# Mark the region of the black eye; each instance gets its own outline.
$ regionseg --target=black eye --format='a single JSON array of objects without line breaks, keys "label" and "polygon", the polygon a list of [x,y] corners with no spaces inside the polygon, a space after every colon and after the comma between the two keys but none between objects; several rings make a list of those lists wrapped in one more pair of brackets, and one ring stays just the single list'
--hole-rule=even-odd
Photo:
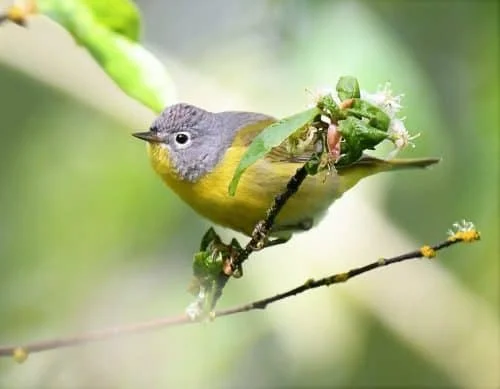
[{"label": "black eye", "polygon": [[175,142],[179,145],[186,145],[190,140],[190,134],[186,132],[180,132],[175,135]]}]

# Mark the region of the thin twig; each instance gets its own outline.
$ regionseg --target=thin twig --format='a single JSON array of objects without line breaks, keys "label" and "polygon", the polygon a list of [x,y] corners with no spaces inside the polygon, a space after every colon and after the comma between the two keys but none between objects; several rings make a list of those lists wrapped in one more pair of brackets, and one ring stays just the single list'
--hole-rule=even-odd
[{"label": "thin twig", "polygon": [[295,173],[288,182],[283,192],[275,196],[271,205],[266,212],[266,218],[258,222],[255,227],[250,240],[246,245],[244,249],[240,251],[233,257],[228,258],[227,266],[223,267],[223,271],[219,275],[217,281],[217,287],[214,299],[212,302],[212,308],[214,308],[220,298],[227,283],[236,270],[241,273],[241,266],[258,247],[266,241],[274,225],[276,218],[289,199],[297,192],[301,185],[308,175],[305,165],[297,169]]},{"label": "thin twig", "polygon": [[[352,278],[375,269],[407,260],[434,256],[436,252],[459,242],[471,242],[479,239],[479,233],[474,230],[468,235],[458,233],[444,241],[433,246],[424,246],[418,250],[390,258],[384,258],[364,266],[352,269],[344,273],[336,274],[316,280],[312,279],[308,280],[303,284],[280,294],[235,307],[214,312],[212,318],[237,314],[254,310],[262,310],[271,304],[316,288],[344,282]],[[198,323],[186,315],[178,316],[160,319],[86,333],[74,336],[30,343],[23,346],[0,346],[0,356],[11,356],[21,363],[31,353],[79,345],[101,340],[105,340],[122,336],[156,330],[163,328]]]},{"label": "thin twig", "polygon": [[257,224],[250,240],[245,247],[233,261],[232,264],[233,270],[239,267],[243,262],[247,260],[250,255],[263,240],[267,239],[274,225],[276,218],[289,199],[297,192],[301,185],[308,175],[305,164],[298,169],[288,182],[284,191],[273,198],[273,202],[266,212],[266,218],[258,223]]}]

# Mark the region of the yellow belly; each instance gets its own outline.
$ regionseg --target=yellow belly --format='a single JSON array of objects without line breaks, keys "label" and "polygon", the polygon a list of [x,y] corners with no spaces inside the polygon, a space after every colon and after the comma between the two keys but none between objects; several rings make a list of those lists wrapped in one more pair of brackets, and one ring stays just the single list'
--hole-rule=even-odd
[{"label": "yellow belly", "polygon": [[[245,147],[233,147],[229,148],[223,159],[212,172],[194,183],[180,180],[170,166],[166,152],[161,146],[152,144],[149,151],[153,167],[171,189],[175,192],[198,213],[217,224],[250,235],[256,223],[264,217],[275,196],[284,190],[288,181],[301,165],[296,163],[282,162],[272,162],[265,159],[259,161],[249,168],[243,175],[239,183],[236,193],[233,197],[228,194],[228,186],[232,178],[234,171],[244,152]],[[294,225],[308,219],[312,218],[317,221],[333,201],[340,196],[338,177],[333,173],[325,179],[323,175],[319,175],[306,178],[299,190],[287,203],[279,215],[275,223],[275,227]]]}]

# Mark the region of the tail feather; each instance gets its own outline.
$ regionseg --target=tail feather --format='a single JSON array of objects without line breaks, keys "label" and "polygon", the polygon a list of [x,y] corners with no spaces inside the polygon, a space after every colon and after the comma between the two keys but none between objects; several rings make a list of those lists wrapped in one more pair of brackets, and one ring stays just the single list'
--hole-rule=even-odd
[{"label": "tail feather", "polygon": [[419,168],[426,168],[440,162],[441,158],[427,158],[405,159],[398,159],[386,160],[367,155],[363,155],[359,160],[352,164],[347,166],[338,168],[337,172],[341,179],[342,185],[344,191],[350,188],[362,179],[371,175],[381,172],[396,170]]},{"label": "tail feather", "polygon": [[439,158],[425,158],[403,159],[395,159],[389,160],[381,159],[371,156],[365,154],[365,155],[352,165],[346,167],[347,170],[351,167],[361,167],[375,170],[375,172],[396,169],[421,168],[425,168],[434,165],[442,160]]}]

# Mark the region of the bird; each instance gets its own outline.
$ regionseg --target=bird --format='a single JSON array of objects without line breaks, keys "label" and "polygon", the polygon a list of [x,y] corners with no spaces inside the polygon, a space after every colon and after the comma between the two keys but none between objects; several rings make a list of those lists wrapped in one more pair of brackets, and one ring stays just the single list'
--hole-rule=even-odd
[{"label": "bird", "polygon": [[[228,187],[238,164],[255,137],[264,129],[278,120],[273,117],[262,113],[239,111],[211,112],[187,103],[178,103],[165,108],[152,123],[149,130],[132,134],[137,138],[146,141],[150,161],[153,169],[178,196],[200,215],[220,226],[251,236],[257,223],[264,218],[275,196],[283,192],[289,180],[312,154],[314,150],[306,150],[298,156],[290,154],[284,144],[275,147],[264,157],[248,168],[241,178],[236,193],[232,197],[228,192]],[[437,158],[398,159],[385,160],[364,154],[359,160],[347,166],[332,170],[329,174],[308,176],[297,191],[288,201],[278,215],[269,236],[288,239],[295,233],[307,230],[319,223],[330,206],[346,192],[364,178],[382,172],[414,168],[424,168],[439,162]]]}]

